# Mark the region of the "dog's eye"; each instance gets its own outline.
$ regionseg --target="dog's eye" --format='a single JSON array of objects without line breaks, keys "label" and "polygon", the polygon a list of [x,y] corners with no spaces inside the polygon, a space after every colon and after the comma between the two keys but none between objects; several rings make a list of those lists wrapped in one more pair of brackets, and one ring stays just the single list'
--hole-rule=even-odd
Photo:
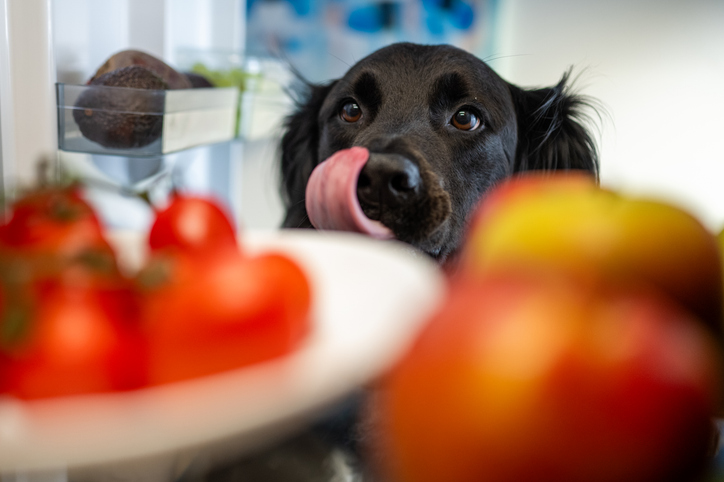
[{"label": "dog's eye", "polygon": [[348,102],[341,107],[340,116],[344,121],[352,123],[356,122],[362,117],[362,112],[360,108],[357,103],[353,102]]},{"label": "dog's eye", "polygon": [[467,109],[461,109],[452,117],[451,121],[452,125],[458,129],[467,131],[471,131],[477,129],[480,125],[480,121],[477,115],[471,111]]}]

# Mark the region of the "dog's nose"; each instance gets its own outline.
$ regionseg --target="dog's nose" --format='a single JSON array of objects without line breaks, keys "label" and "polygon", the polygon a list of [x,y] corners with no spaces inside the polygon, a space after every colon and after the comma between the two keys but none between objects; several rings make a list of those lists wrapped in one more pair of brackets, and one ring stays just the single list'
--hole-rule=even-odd
[{"label": "dog's nose", "polygon": [[367,216],[377,220],[381,211],[394,208],[412,202],[421,190],[422,181],[419,169],[414,163],[402,155],[394,154],[372,154],[360,173],[357,186],[357,196]]}]

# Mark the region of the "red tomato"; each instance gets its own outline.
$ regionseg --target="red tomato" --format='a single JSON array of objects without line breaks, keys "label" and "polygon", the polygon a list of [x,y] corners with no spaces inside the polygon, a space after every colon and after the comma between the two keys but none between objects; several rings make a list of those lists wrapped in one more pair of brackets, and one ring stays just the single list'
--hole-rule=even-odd
[{"label": "red tomato", "polygon": [[310,289],[305,275],[297,265],[285,256],[272,254],[248,258],[233,250],[224,250],[201,256],[190,256],[175,252],[167,252],[155,257],[139,278],[141,284],[146,286],[143,321],[149,346],[150,383],[164,383],[206,375],[266,360],[289,353],[299,345],[309,329]]},{"label": "red tomato", "polygon": [[451,298],[418,339],[406,357],[383,383],[379,400],[370,412],[381,433],[374,451],[382,454],[382,465],[392,481],[409,482],[549,481],[630,482],[690,480],[703,467],[712,438],[711,421],[719,397],[720,357],[711,338],[686,311],[647,291],[592,288],[562,280],[526,278],[504,275],[454,287]]},{"label": "red tomato", "polygon": [[45,188],[31,193],[15,203],[8,223],[0,228],[0,284],[4,298],[0,311],[0,355],[1,361],[0,390],[22,398],[38,398],[136,388],[144,383],[145,359],[137,327],[138,303],[129,280],[123,278],[119,272],[114,253],[105,239],[98,219],[89,204],[83,200],[77,186],[66,188]]},{"label": "red tomato", "polygon": [[196,196],[190,196],[176,193],[172,196],[169,206],[157,212],[156,217],[149,234],[149,245],[152,250],[157,250],[168,247],[174,247],[189,251],[196,251],[210,248],[229,247],[237,247],[235,233],[228,216],[214,200]]},{"label": "red tomato", "polygon": [[7,337],[6,332],[5,319],[8,315],[6,312],[7,303],[6,302],[7,297],[5,284],[0,282],[0,393],[3,393],[3,380],[7,380],[7,371],[9,364],[9,360],[5,351],[5,347],[7,343]]},{"label": "red tomato", "polygon": [[145,358],[137,331],[133,329],[132,320],[134,297],[130,290],[100,292],[90,288],[59,284],[45,292],[41,303],[32,310],[19,308],[12,313],[13,319],[4,318],[5,329],[13,322],[12,340],[5,346],[6,368],[5,378],[0,385],[0,390],[23,399],[30,399],[111,391],[138,388],[144,384]]},{"label": "red tomato", "polygon": [[45,188],[26,195],[12,205],[12,213],[8,223],[0,228],[0,245],[32,255],[42,252],[51,252],[55,254],[73,255],[88,248],[100,248],[111,250],[103,235],[101,225],[92,208],[82,197],[77,185],[65,188]]}]

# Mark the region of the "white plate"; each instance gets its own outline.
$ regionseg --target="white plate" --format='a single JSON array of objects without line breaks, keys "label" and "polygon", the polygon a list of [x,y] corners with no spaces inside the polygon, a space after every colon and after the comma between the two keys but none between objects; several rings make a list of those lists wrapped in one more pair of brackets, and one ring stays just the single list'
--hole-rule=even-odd
[{"label": "white plate", "polygon": [[[359,235],[295,231],[273,233],[248,233],[242,242],[247,249],[256,251],[281,250],[299,261],[310,276],[314,294],[314,331],[300,351],[286,358],[197,380],[125,393],[72,397],[26,402],[0,397],[0,474],[18,471],[94,467],[145,457],[159,457],[205,446],[222,445],[237,452],[254,448],[274,437],[299,427],[320,410],[369,381],[389,367],[408,345],[444,292],[444,279],[438,268],[426,258],[397,243],[375,241]],[[125,263],[138,266],[144,254],[144,238],[138,235],[117,233],[112,239]]]}]

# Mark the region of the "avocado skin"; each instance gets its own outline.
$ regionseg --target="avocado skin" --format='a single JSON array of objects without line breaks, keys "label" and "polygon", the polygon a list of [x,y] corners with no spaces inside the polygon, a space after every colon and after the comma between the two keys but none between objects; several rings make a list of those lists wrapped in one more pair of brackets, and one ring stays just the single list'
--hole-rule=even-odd
[{"label": "avocado skin", "polygon": [[214,84],[205,77],[197,73],[193,72],[185,72],[184,74],[191,84],[191,88],[209,88],[214,87]]},{"label": "avocado skin", "polygon": [[[164,80],[153,72],[141,66],[133,65],[108,72],[92,79],[88,86],[97,87],[86,90],[76,101],[73,116],[84,137],[107,148],[124,149],[143,147],[158,139],[162,135],[163,120],[164,96],[157,93],[149,94],[143,90],[166,90],[169,86]],[[124,89],[114,89],[105,87],[120,87]]]},{"label": "avocado skin", "polygon": [[121,69],[122,68],[135,65],[143,67],[149,70],[162,79],[168,84],[168,89],[188,89],[192,88],[191,81],[182,73],[177,71],[161,60],[151,55],[141,51],[135,50],[124,50],[113,55],[96,71],[91,80],[96,79],[109,72]]}]

